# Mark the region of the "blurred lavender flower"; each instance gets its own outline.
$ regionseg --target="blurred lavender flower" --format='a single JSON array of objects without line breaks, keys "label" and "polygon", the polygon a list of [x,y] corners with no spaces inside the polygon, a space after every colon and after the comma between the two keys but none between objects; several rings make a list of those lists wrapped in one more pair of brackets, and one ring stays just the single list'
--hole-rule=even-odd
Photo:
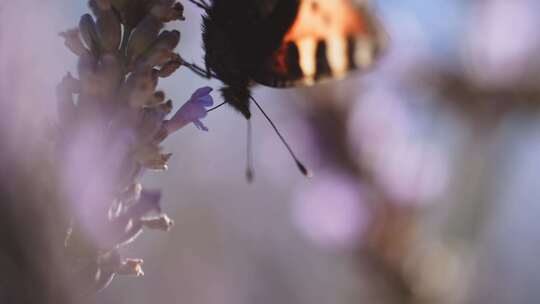
[{"label": "blurred lavender flower", "polygon": [[419,126],[415,125],[416,121],[407,110],[403,100],[390,90],[374,89],[367,93],[354,110],[350,122],[350,140],[354,151],[359,157],[358,161],[369,167],[373,172],[377,183],[381,185],[394,202],[408,205],[415,204],[426,204],[432,202],[442,194],[447,187],[449,170],[449,155],[439,147],[419,137],[418,132]]},{"label": "blurred lavender flower", "polygon": [[359,184],[355,179],[342,173],[330,172],[321,172],[314,178],[313,182],[298,191],[295,200],[293,215],[296,223],[305,236],[318,245],[330,249],[351,249],[357,246],[368,226],[370,218],[370,211],[366,205],[365,194]]},{"label": "blurred lavender flower", "polygon": [[[464,46],[463,58],[466,62],[467,72],[471,80],[485,86],[506,86],[523,81],[527,82],[527,74],[531,69],[535,70],[538,66],[531,61],[532,55],[537,52],[540,41],[536,32],[540,25],[536,13],[538,9],[536,1],[526,0],[505,1],[501,0],[481,1],[474,6],[467,42]],[[500,20],[513,20],[511,27]]]},{"label": "blurred lavender flower", "polygon": [[188,102],[168,122],[165,118],[173,108],[172,100],[165,100],[165,93],[156,89],[160,78],[168,77],[181,66],[180,55],[173,52],[180,40],[180,31],[161,30],[166,22],[184,19],[182,5],[172,0],[135,0],[131,1],[105,0],[90,0],[89,5],[93,13],[82,16],[78,27],[61,33],[67,47],[78,57],[78,79],[68,73],[58,87],[58,121],[56,141],[57,160],[64,173],[64,190],[71,203],[73,216],[64,245],[71,264],[73,280],[80,282],[82,295],[106,287],[116,274],[142,276],[142,260],[121,258],[118,248],[135,240],[144,227],[168,231],[174,223],[162,210],[160,205],[161,191],[143,189],[139,181],[145,169],[165,170],[172,153],[162,153],[160,144],[168,135],[192,121],[200,129],[207,130],[200,120],[206,116],[206,107],[213,104],[209,88],[202,88],[196,91]]}]

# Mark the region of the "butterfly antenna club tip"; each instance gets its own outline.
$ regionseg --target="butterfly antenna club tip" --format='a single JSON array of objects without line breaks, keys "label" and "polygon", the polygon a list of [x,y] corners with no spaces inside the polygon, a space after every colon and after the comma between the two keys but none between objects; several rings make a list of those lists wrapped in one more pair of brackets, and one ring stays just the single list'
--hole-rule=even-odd
[{"label": "butterfly antenna club tip", "polygon": [[312,172],[305,167],[299,160],[295,160],[297,166],[300,172],[305,176],[309,178],[311,178],[313,176]]},{"label": "butterfly antenna club tip", "polygon": [[307,177],[311,177],[312,175],[310,171],[302,164],[290,146],[277,128],[276,126],[270,118],[265,112],[256,100],[251,96],[250,95],[251,100],[252,100],[263,115],[270,124],[284,145],[295,162],[299,170],[303,175]]},{"label": "butterfly antenna club tip", "polygon": [[248,168],[245,173],[246,179],[248,183],[252,183],[254,180],[254,175],[253,170],[252,170]]},{"label": "butterfly antenna club tip", "polygon": [[246,179],[248,183],[252,183],[254,179],[253,155],[252,142],[252,127],[251,120],[247,119],[247,132],[246,136],[247,140],[246,145]]}]

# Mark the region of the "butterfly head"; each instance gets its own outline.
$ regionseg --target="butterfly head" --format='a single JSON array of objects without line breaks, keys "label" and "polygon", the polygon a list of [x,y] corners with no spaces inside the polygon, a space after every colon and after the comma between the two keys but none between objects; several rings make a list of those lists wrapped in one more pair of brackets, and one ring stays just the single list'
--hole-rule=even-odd
[{"label": "butterfly head", "polygon": [[228,85],[220,89],[223,97],[225,101],[242,114],[246,119],[250,119],[251,113],[249,108],[250,100],[250,91],[247,85]]}]

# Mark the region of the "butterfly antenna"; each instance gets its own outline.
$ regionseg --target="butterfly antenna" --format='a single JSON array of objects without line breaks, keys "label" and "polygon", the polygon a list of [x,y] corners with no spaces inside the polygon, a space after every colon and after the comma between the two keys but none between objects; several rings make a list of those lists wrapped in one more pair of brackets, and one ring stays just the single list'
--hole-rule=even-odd
[{"label": "butterfly antenna", "polygon": [[207,110],[206,112],[208,113],[217,109],[226,104],[228,102],[224,101],[226,102],[223,102],[220,104],[214,107]]},{"label": "butterfly antenna", "polygon": [[279,131],[276,126],[270,118],[265,112],[256,100],[251,96],[250,97],[250,98],[261,112],[270,124],[280,139],[287,149],[291,156],[294,160],[297,166],[300,171],[304,176],[311,177],[311,173],[309,171],[299,160],[287,142],[284,138]]},{"label": "butterfly antenna", "polygon": [[246,162],[247,160],[246,167],[246,178],[249,183],[253,182],[254,176],[253,163],[252,142],[252,126],[251,119],[246,120],[248,124],[247,128],[247,132],[246,153],[247,157]]},{"label": "butterfly antenna", "polygon": [[189,0],[189,2],[193,3],[195,5],[200,8],[204,10],[208,10],[210,7],[210,5],[203,0],[198,0],[200,1],[194,0]]}]

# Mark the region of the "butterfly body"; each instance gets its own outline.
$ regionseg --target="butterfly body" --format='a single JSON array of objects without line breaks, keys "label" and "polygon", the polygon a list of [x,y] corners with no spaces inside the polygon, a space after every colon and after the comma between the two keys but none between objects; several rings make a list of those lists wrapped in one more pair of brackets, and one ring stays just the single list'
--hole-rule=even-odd
[{"label": "butterfly body", "polygon": [[346,75],[349,71],[367,68],[372,64],[382,49],[384,40],[381,29],[363,6],[354,5],[351,0],[214,0],[206,9],[206,14],[203,19],[203,44],[205,51],[205,63],[208,71],[223,82],[224,86],[221,91],[225,101],[249,119],[251,115],[249,107],[251,86],[257,83],[263,85],[280,88],[301,85],[311,85],[325,79],[340,78]]}]

